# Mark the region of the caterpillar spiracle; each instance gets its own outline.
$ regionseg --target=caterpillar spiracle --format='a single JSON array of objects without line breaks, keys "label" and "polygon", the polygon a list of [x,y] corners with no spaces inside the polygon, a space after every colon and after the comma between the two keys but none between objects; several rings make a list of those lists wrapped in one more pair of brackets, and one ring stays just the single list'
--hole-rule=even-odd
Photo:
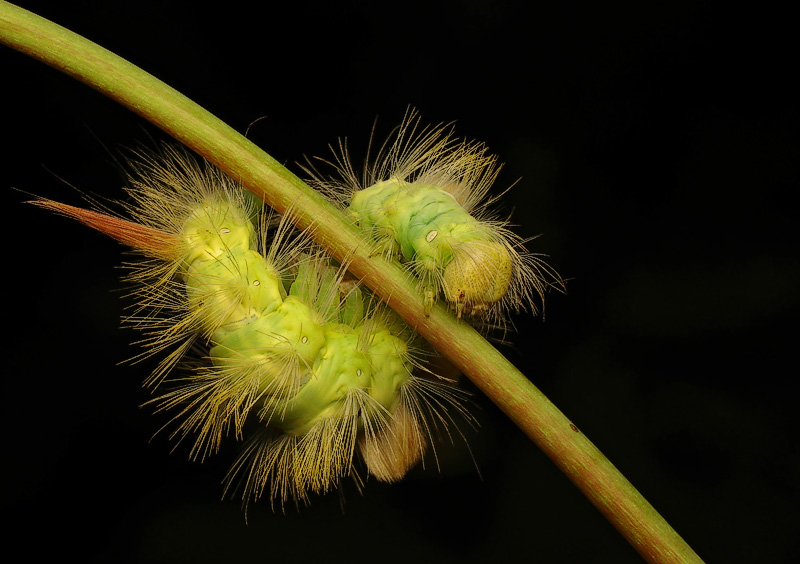
[{"label": "caterpillar spiracle", "polygon": [[351,476],[361,483],[357,467],[360,458],[371,476],[389,483],[400,479],[422,459],[437,427],[451,425],[453,412],[472,420],[461,401],[463,392],[421,371],[420,350],[413,332],[356,283],[345,279],[345,270],[314,249],[306,235],[293,235],[288,220],[274,221],[249,192],[208,163],[201,165],[181,149],[167,146],[157,153],[137,153],[127,187],[126,217],[75,207],[40,198],[31,203],[81,221],[137,251],[143,258],[129,267],[136,309],[125,321],[143,332],[144,355],[165,353],[146,385],[160,392],[150,403],[173,414],[171,438],[191,443],[190,457],[201,460],[217,451],[226,436],[246,443],[226,478],[225,492],[241,491],[245,503],[266,496],[282,505],[287,501],[308,503],[310,492],[323,493],[336,487],[343,477]]},{"label": "caterpillar spiracle", "polygon": [[499,170],[496,156],[489,154],[486,145],[456,138],[451,126],[422,127],[420,115],[412,109],[380,148],[374,160],[368,159],[363,174],[358,174],[350,158],[346,140],[340,140],[332,161],[320,160],[333,166],[335,172],[328,176],[321,174],[311,161],[306,168],[311,184],[330,196],[375,243],[375,252],[398,258],[418,279],[428,312],[440,295],[454,308],[458,316],[473,315],[495,321],[504,321],[508,312],[527,308],[537,313],[536,297],[541,302],[548,287],[564,288],[562,278],[539,256],[524,249],[526,241],[508,229],[510,221],[500,219],[489,209],[499,196],[488,197]]}]

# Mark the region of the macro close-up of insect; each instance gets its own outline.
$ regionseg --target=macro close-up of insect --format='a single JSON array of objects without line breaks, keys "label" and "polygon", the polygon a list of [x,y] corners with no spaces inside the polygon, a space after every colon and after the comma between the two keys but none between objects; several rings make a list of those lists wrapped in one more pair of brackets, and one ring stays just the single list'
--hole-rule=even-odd
[{"label": "macro close-up of insect", "polygon": [[67,553],[87,562],[425,562],[758,562],[780,564],[797,560],[796,423],[784,366],[792,366],[800,275],[791,195],[800,180],[796,91],[791,78],[791,19],[757,9],[693,5],[559,4],[465,1],[367,5],[319,3],[231,3],[208,10],[192,4],[125,0],[117,2],[0,1],[0,66],[3,70],[5,256],[4,485],[1,495],[10,552],[54,560]]},{"label": "macro close-up of insect", "polygon": [[139,153],[128,162],[133,171],[128,180],[129,220],[40,198],[31,202],[99,230],[143,255],[139,261],[126,264],[136,303],[125,323],[143,332],[144,355],[166,353],[144,385],[164,392],[152,400],[158,410],[175,410],[173,438],[192,441],[190,457],[201,460],[218,451],[225,437],[244,438],[247,443],[226,480],[226,489],[242,490],[245,502],[265,495],[279,502],[308,502],[308,492],[322,493],[335,488],[342,477],[359,478],[352,461],[358,452],[369,474],[382,481],[396,482],[421,459],[436,429],[451,419],[447,406],[470,417],[459,401],[457,392],[428,370],[429,378],[413,374],[425,370],[418,337],[386,308],[351,281],[305,236],[287,234],[291,227],[286,220],[273,221],[251,194],[209,164],[201,165],[183,150],[167,145],[155,153]]}]

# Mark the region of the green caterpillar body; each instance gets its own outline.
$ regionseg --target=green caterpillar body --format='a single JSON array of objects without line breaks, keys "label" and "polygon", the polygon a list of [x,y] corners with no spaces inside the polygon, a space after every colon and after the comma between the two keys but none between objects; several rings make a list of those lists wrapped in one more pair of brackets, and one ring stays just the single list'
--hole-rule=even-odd
[{"label": "green caterpillar body", "polygon": [[414,271],[424,283],[426,301],[430,306],[435,298],[435,288],[439,285],[448,302],[455,304],[459,314],[466,308],[468,313],[477,313],[500,301],[506,294],[512,281],[513,267],[512,257],[504,242],[487,226],[468,213],[449,192],[435,185],[420,183],[407,183],[395,177],[354,193],[348,211],[355,223],[385,245],[389,254],[401,256],[403,261],[414,264]]},{"label": "green caterpillar body", "polygon": [[[111,235],[148,255],[148,259],[134,265],[130,278],[137,285],[138,310],[126,321],[145,333],[146,354],[169,351],[146,384],[170,388],[152,401],[159,410],[173,411],[174,438],[192,441],[191,455],[200,459],[217,451],[226,435],[247,440],[247,446],[227,477],[226,491],[242,488],[245,502],[269,494],[273,500],[307,502],[309,492],[322,493],[336,486],[343,476],[358,476],[353,462],[358,453],[370,474],[383,481],[397,481],[423,457],[432,428],[448,418],[437,409],[447,403],[463,413],[457,393],[441,382],[414,374],[417,351],[413,334],[391,311],[373,303],[356,283],[344,280],[344,269],[336,268],[302,236],[290,236],[287,220],[274,225],[246,191],[208,164],[203,170],[181,151],[167,148],[160,156],[141,156],[128,190],[134,203],[128,210],[136,222],[124,225],[121,235],[96,226],[97,221],[121,221],[41,199],[38,204],[76,218]],[[187,363],[189,374],[171,379],[170,370],[198,344],[205,353]],[[149,230],[143,239],[130,235],[141,229]]]},{"label": "green caterpillar body", "polygon": [[337,201],[357,226],[375,242],[375,251],[400,260],[418,277],[428,310],[441,295],[455,310],[460,318],[464,313],[502,323],[509,311],[527,307],[536,312],[535,296],[542,300],[547,287],[563,287],[561,279],[539,256],[526,252],[524,240],[507,229],[508,222],[496,219],[489,209],[493,199],[486,197],[499,172],[497,161],[482,144],[457,140],[448,127],[422,128],[417,113],[412,109],[381,149],[373,163],[362,175],[358,175],[350,162],[346,145],[341,142],[333,164],[338,174],[327,178],[310,165],[307,169],[313,184]]}]

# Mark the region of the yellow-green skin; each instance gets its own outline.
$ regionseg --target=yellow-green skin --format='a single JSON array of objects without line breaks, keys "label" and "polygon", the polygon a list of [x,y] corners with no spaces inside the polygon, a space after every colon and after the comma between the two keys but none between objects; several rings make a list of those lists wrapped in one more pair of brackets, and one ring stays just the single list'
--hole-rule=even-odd
[{"label": "yellow-green skin", "polygon": [[320,276],[307,266],[303,266],[288,295],[279,275],[256,249],[254,225],[235,203],[220,199],[198,205],[185,223],[182,234],[187,250],[183,273],[191,311],[211,344],[210,355],[213,365],[225,371],[250,370],[257,363],[265,411],[270,414],[269,424],[293,435],[302,436],[323,419],[335,417],[354,388],[360,388],[390,413],[397,405],[399,388],[409,379],[411,366],[408,360],[406,343],[390,333],[389,328],[378,323],[369,323],[371,335],[364,335],[363,305],[358,292],[350,293],[340,308],[331,308],[336,318],[327,322],[318,321],[326,318],[309,301],[322,292],[307,289],[333,282],[334,276]]},{"label": "yellow-green skin", "polygon": [[392,178],[355,193],[348,209],[349,214],[360,228],[370,234],[383,245],[382,250],[401,257],[404,262],[414,261],[418,275],[422,273],[431,287],[425,288],[427,301],[435,298],[440,286],[447,300],[458,308],[459,314],[466,304],[473,311],[483,310],[504,297],[510,284],[512,275],[512,260],[505,245],[495,237],[490,229],[468,213],[449,192],[435,185],[404,181]]}]

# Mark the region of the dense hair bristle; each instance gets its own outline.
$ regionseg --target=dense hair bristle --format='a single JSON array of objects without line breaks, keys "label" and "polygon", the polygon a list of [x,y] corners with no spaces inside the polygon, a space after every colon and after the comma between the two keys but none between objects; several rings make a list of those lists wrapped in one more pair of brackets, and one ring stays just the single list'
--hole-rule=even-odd
[{"label": "dense hair bristle", "polygon": [[[379,148],[374,158],[368,157],[362,173],[358,173],[351,159],[346,139],[340,140],[336,148],[332,148],[333,160],[316,159],[333,168],[333,174],[322,174],[311,160],[304,169],[310,176],[310,183],[347,211],[357,192],[391,181],[396,183],[398,191],[409,185],[432,185],[451,195],[464,211],[472,216],[481,231],[487,233],[487,239],[505,248],[512,266],[507,292],[497,302],[473,308],[482,324],[506,326],[509,313],[527,309],[533,313],[540,311],[549,288],[564,290],[563,280],[546,262],[543,255],[530,253],[525,247],[528,242],[510,230],[510,220],[498,217],[491,207],[502,193],[491,196],[490,192],[501,167],[485,145],[456,137],[452,124],[424,126],[416,109],[408,109],[401,123]],[[400,259],[417,278],[423,294],[431,288],[438,294],[444,286],[444,263],[432,270],[428,260],[399,253],[401,242],[391,237],[401,237],[396,229],[387,230],[373,226],[366,232],[381,253]],[[487,279],[494,275],[489,271]]]},{"label": "dense hair bristle", "polygon": [[97,210],[84,210],[41,198],[33,203],[89,225],[131,247],[139,257],[126,263],[129,298],[134,304],[123,322],[141,332],[141,352],[132,362],[156,355],[160,362],[144,384],[157,394],[146,404],[170,416],[162,430],[178,445],[187,445],[191,459],[202,460],[218,451],[227,437],[246,444],[226,480],[226,492],[238,491],[246,503],[267,496],[280,505],[308,503],[310,494],[321,494],[337,487],[348,475],[363,483],[355,467],[360,459],[369,473],[381,481],[396,481],[421,460],[438,427],[450,419],[447,410],[467,414],[459,395],[443,384],[418,375],[424,368],[418,335],[347,273],[347,261],[339,265],[311,242],[307,232],[296,234],[292,228],[292,211],[279,218],[240,186],[208,163],[200,162],[183,149],[165,145],[155,152],[137,151],[127,160],[129,201],[122,205],[129,219]]}]

